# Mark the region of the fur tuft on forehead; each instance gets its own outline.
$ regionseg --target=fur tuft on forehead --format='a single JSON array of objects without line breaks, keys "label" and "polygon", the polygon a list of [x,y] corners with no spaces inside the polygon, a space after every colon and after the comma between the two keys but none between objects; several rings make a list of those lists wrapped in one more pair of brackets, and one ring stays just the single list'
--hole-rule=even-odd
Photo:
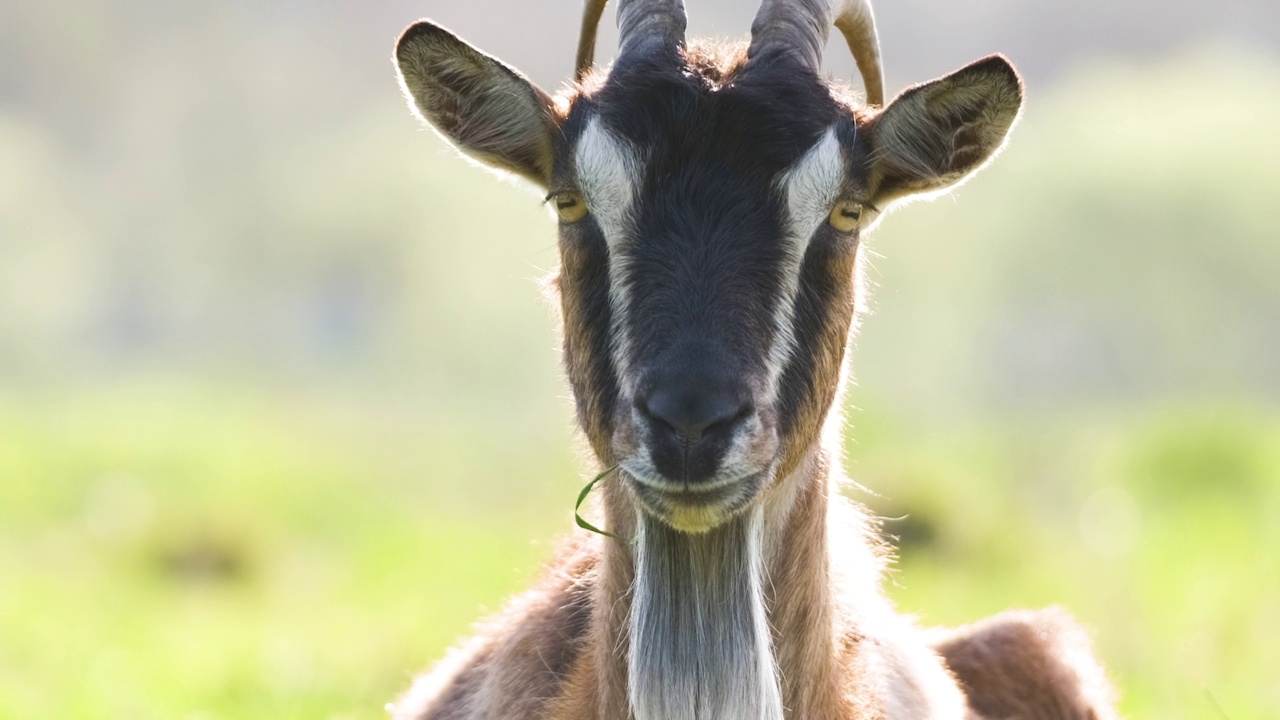
[{"label": "fur tuft on forehead", "polygon": [[724,42],[702,41],[695,40],[687,45],[683,54],[684,64],[710,87],[722,86],[732,81],[747,62],[747,41]]}]

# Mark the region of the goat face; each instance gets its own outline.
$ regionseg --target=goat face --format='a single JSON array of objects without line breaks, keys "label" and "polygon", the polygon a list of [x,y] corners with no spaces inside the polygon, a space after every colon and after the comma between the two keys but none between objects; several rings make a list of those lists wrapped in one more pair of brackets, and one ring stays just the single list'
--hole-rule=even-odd
[{"label": "goat face", "polygon": [[609,73],[590,76],[563,96],[553,99],[513,70],[428,21],[407,30],[396,51],[403,85],[416,110],[454,145],[489,166],[522,176],[543,188],[560,218],[561,267],[557,278],[563,319],[565,360],[580,424],[603,463],[618,465],[640,509],[681,531],[705,532],[757,502],[798,464],[816,441],[836,396],[858,297],[859,239],[885,206],[910,195],[940,191],[971,174],[998,151],[1022,104],[1020,80],[1007,61],[995,55],[936,81],[911,88],[882,110],[858,107],[807,64],[785,54],[686,47],[682,40],[627,45]]},{"label": "goat face", "polygon": [[639,63],[617,69],[597,88],[578,97],[563,125],[564,141],[551,173],[551,201],[562,206],[560,283],[566,330],[566,352],[578,397],[593,400],[581,408],[585,425],[600,424],[606,452],[621,466],[642,506],[682,530],[706,529],[749,504],[811,443],[834,394],[852,316],[859,225],[842,217],[839,230],[828,221],[833,207],[869,213],[866,166],[859,168],[855,115],[814,76],[789,67],[748,69],[734,58],[724,67],[722,57],[685,53],[677,65]]}]

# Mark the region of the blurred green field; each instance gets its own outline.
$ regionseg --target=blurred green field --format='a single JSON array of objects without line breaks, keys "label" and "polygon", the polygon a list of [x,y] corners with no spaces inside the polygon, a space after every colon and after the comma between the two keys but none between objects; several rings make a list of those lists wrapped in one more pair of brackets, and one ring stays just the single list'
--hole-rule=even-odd
[{"label": "blurred green field", "polygon": [[[75,396],[8,392],[0,407],[0,630],[0,717],[104,719],[379,718],[383,704],[482,615],[526,583],[571,524],[571,504],[581,479],[566,422],[537,436],[503,437],[496,414],[490,427],[440,424],[411,406],[332,397],[150,382]],[[871,491],[850,491],[884,517],[903,550],[890,586],[903,607],[931,625],[962,623],[1011,606],[1065,605],[1095,629],[1099,651],[1124,693],[1122,708],[1132,718],[1272,718],[1279,712],[1280,579],[1273,549],[1280,545],[1280,418],[1248,407],[1194,407],[948,431],[900,425],[869,409],[851,413],[857,441],[848,446],[850,474]]]},{"label": "blurred green field", "polygon": [[[572,504],[583,481],[550,313],[537,285],[558,262],[553,226],[534,195],[466,166],[406,113],[387,61],[395,29],[415,13],[466,7],[316,6],[297,18],[287,3],[167,4],[163,13],[142,0],[76,0],[0,7],[0,720],[141,720],[372,719],[422,669],[531,578],[572,526]],[[898,87],[970,61],[968,39],[1028,58],[1028,107],[1001,159],[950,197],[892,214],[868,241],[872,314],[863,321],[848,398],[850,494],[882,517],[901,549],[890,592],[925,623],[955,625],[1011,607],[1062,604],[1091,626],[1129,718],[1264,720],[1280,717],[1280,233],[1274,206],[1280,191],[1280,47],[1236,17],[1250,43],[1194,17],[1197,47],[1152,43],[1171,8],[1153,2],[1059,9],[1022,0],[1000,6],[1037,25],[936,3],[885,5],[885,38],[917,26],[931,48],[885,44]],[[506,36],[480,3],[457,30],[495,31],[490,52],[535,65],[550,88],[570,62],[521,42],[554,29],[570,48],[578,7],[539,7]],[[1124,14],[1130,29],[1100,45],[1062,28],[1118,24]]]}]

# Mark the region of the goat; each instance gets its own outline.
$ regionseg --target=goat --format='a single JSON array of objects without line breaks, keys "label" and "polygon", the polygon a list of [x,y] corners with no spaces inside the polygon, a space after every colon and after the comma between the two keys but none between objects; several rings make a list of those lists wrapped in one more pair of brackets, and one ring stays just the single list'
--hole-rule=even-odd
[{"label": "goat", "polygon": [[[1022,81],[1010,62],[997,54],[905,91],[886,105],[875,21],[868,0],[763,0],[745,48],[686,41],[682,0],[619,0],[619,55],[608,71],[592,69],[596,30],[606,2],[587,0],[573,86],[552,97],[511,68],[428,20],[414,24],[400,37],[395,54],[401,85],[415,112],[459,150],[485,166],[523,178],[544,191],[559,220],[560,267],[555,282],[563,326],[564,361],[579,425],[602,468],[616,468],[600,488],[602,523],[618,538],[582,537],[571,540],[537,583],[389,707],[397,720],[808,720],[1113,719],[1112,692],[1082,630],[1062,611],[1010,612],[952,632],[924,631],[895,611],[879,589],[885,555],[868,514],[839,494],[840,402],[847,354],[863,298],[861,239],[890,207],[910,198],[943,192],[970,177],[1000,151],[1023,103]],[[818,76],[821,52],[832,24],[844,34],[864,79],[865,101]]]}]

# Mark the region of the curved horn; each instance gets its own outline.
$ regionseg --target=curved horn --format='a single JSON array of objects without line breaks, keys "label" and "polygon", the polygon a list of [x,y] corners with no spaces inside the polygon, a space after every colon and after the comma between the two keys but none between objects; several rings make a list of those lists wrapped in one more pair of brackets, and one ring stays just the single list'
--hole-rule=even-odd
[{"label": "curved horn", "polygon": [[[686,26],[686,15],[682,0],[621,0],[618,9],[619,47],[619,59],[639,51],[654,42],[673,48],[683,43]],[[592,66],[597,31],[607,0],[586,0],[575,65],[575,80],[581,80]]]},{"label": "curved horn", "polygon": [[873,11],[869,0],[845,0],[835,17],[834,23],[844,36],[862,77],[865,91],[867,104],[881,106],[885,103],[883,69],[877,30]]},{"label": "curved horn", "polygon": [[608,0],[586,0],[583,15],[575,64],[574,78],[578,83],[582,80],[593,64],[596,39],[599,24]]},{"label": "curved horn", "polygon": [[764,0],[751,27],[752,38],[748,53],[749,58],[770,55],[788,55],[805,67],[816,70],[820,67],[822,53],[831,25],[835,25],[846,39],[863,79],[868,104],[882,105],[884,101],[883,73],[874,15],[869,0],[808,0]]}]

